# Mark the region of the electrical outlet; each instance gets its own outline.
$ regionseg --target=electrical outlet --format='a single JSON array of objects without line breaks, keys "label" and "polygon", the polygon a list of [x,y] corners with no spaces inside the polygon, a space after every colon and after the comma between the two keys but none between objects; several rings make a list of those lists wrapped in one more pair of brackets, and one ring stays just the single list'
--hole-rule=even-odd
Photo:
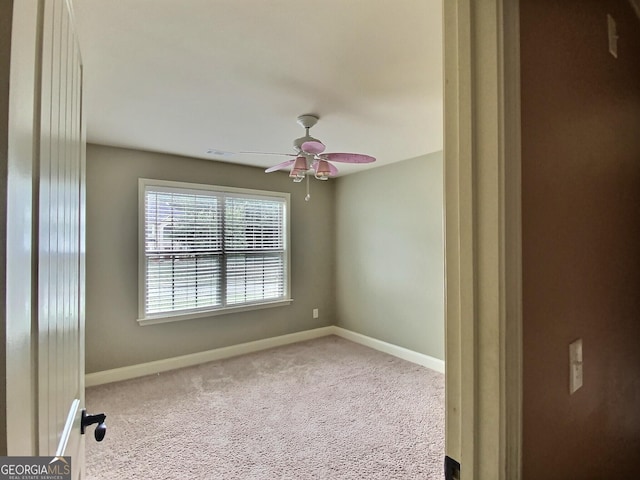
[{"label": "electrical outlet", "polygon": [[583,358],[582,339],[578,339],[569,345],[570,375],[570,394],[575,393],[583,384]]},{"label": "electrical outlet", "polygon": [[318,308],[314,308],[313,311],[313,318],[315,319],[319,318],[319,310]]}]

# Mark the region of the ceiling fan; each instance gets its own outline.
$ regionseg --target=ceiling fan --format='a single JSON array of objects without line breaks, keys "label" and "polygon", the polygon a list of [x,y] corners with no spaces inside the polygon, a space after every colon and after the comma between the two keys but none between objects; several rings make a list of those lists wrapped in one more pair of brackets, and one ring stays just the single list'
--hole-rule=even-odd
[{"label": "ceiling fan", "polygon": [[[296,139],[293,143],[296,154],[281,154],[296,157],[265,169],[266,174],[279,170],[290,169],[289,176],[296,182],[300,182],[312,172],[317,180],[326,180],[338,174],[338,169],[330,162],[353,163],[371,163],[375,161],[374,157],[365,154],[347,153],[324,153],[326,147],[321,141],[310,136],[309,131],[319,120],[318,116],[310,114],[298,116],[297,121],[306,131],[304,136]],[[246,153],[260,153],[258,152],[242,152]]]}]

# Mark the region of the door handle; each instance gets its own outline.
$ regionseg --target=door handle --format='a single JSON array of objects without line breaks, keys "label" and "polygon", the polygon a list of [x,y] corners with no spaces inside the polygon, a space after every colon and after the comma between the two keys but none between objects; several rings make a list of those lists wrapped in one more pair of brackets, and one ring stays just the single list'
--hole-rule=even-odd
[{"label": "door handle", "polygon": [[92,415],[87,414],[85,409],[82,410],[81,425],[81,434],[85,434],[85,430],[87,426],[94,424],[98,424],[94,431],[95,441],[101,442],[104,438],[106,434],[106,424],[104,423],[107,416],[103,413]]}]

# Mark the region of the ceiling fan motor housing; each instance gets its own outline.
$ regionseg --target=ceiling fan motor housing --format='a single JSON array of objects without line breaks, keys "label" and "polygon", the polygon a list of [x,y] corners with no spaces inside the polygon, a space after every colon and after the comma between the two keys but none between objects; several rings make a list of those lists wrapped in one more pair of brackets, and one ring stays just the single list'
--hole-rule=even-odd
[{"label": "ceiling fan motor housing", "polygon": [[302,149],[302,145],[307,142],[316,142],[320,144],[323,143],[316,139],[314,138],[309,135],[306,135],[306,136],[298,138],[299,139],[294,140],[293,145],[295,149],[298,153],[302,153],[304,154],[313,156],[313,152],[304,152]]}]

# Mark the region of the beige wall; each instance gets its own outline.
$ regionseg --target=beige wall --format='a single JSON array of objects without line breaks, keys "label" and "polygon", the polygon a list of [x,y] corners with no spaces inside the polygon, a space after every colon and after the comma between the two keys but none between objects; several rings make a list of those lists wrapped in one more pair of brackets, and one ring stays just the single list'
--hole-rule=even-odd
[{"label": "beige wall", "polygon": [[[640,22],[627,0],[569,1],[521,0],[523,292],[524,375],[523,380],[523,478],[527,480],[639,478],[640,466]],[[569,394],[568,344],[577,338],[583,338],[584,386],[573,395]],[[607,52],[607,13],[615,17],[620,38],[617,60]]]},{"label": "beige wall", "polygon": [[442,151],[433,154],[338,178],[336,184],[336,274],[337,324],[341,327],[440,359],[444,360],[444,262],[443,239],[443,168]]},{"label": "beige wall", "polygon": [[[89,145],[87,151],[87,307],[86,334],[86,372],[89,373],[197,352],[334,324],[334,183],[314,181],[311,185],[311,202],[304,202],[305,184],[295,184],[282,172],[267,174],[261,169],[204,160],[94,145]],[[291,193],[292,295],[294,302],[288,306],[141,327],[137,322],[138,275],[137,250],[138,181],[139,177],[278,191]],[[312,319],[312,308],[319,308],[320,319]]]}]

